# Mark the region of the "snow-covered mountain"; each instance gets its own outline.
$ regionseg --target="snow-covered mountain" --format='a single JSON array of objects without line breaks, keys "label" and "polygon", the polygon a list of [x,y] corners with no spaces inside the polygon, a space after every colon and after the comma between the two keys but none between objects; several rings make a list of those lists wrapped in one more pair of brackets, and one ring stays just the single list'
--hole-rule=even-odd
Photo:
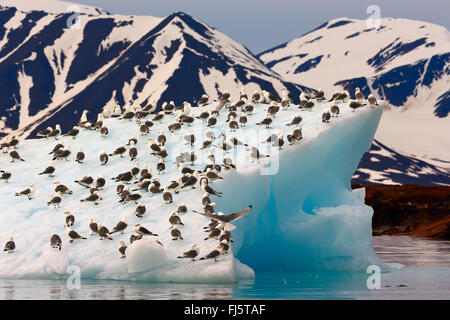
[{"label": "snow-covered mountain", "polygon": [[[449,180],[450,160],[450,90],[450,33],[446,28],[426,22],[394,18],[383,18],[379,29],[368,28],[365,20],[338,18],[325,23],[307,34],[258,55],[266,64],[289,81],[296,82],[315,88],[322,88],[329,96],[336,90],[345,88],[353,95],[357,86],[367,95],[371,92],[378,98],[390,102],[390,107],[384,114],[375,138],[383,145],[398,155],[427,162],[427,167],[436,167],[435,177],[424,182]],[[392,179],[392,181],[405,183],[411,181],[422,183],[420,172],[415,172],[412,177],[405,171],[405,179]],[[361,164],[365,170],[371,170],[375,177],[381,166],[371,163],[366,156]],[[373,150],[379,147],[375,143]]]},{"label": "snow-covered mountain", "polygon": [[[449,75],[449,33],[445,28],[423,22],[400,19],[383,19],[380,30],[368,29],[364,21],[352,19],[337,19],[326,23],[306,35],[256,56],[243,46],[217,30],[184,13],[175,13],[165,18],[142,16],[113,15],[102,9],[55,0],[24,1],[0,0],[0,139],[8,140],[13,134],[22,138],[33,137],[37,130],[60,123],[64,132],[78,121],[82,110],[89,109],[95,115],[105,106],[118,104],[122,106],[157,104],[172,100],[178,105],[184,100],[194,102],[205,92],[213,99],[226,89],[231,93],[232,99],[236,101],[243,86],[248,94],[263,88],[278,95],[285,86],[297,100],[299,90],[311,92],[311,88],[323,88],[328,96],[337,88],[346,88],[352,92],[357,85],[367,94],[369,90],[379,97],[388,100],[393,107],[384,114],[375,138],[387,149],[385,154],[397,155],[426,163],[430,170],[426,179],[416,170],[404,171],[405,179],[383,172],[394,159],[383,164],[370,161],[371,157],[364,156],[360,166],[367,174],[354,177],[356,182],[375,183],[449,183],[450,158]],[[77,6],[79,11],[79,23],[74,19],[73,6]],[[374,145],[371,152],[375,152],[378,146]]]},{"label": "snow-covered mountain", "polygon": [[372,92],[392,105],[398,107],[414,103],[411,98],[419,96],[424,87],[437,92],[435,99],[429,102],[435,107],[430,112],[440,119],[446,117],[450,111],[449,98],[447,93],[450,73],[450,33],[446,28],[425,22],[404,19],[386,18],[381,20],[381,27],[377,29],[368,29],[365,20],[342,18],[329,21],[307,34],[258,55],[266,64],[292,82],[301,82],[315,88],[322,88],[327,92],[331,92],[343,86],[352,93],[356,87],[367,93]]},{"label": "snow-covered mountain", "polygon": [[370,184],[404,184],[435,185],[450,185],[450,179],[449,170],[444,167],[435,165],[429,162],[407,155],[387,146],[375,139],[370,149],[365,153],[360,162],[358,168],[353,176],[352,183],[365,185]]},{"label": "snow-covered mountain", "polygon": [[35,0],[31,1],[21,0],[0,0],[0,6],[7,7],[14,7],[22,11],[28,11],[39,10],[51,13],[61,13],[65,12],[69,10],[75,10],[78,12],[93,15],[106,14],[110,14],[105,9],[100,8],[87,5],[70,2],[59,0]]},{"label": "snow-covered mountain", "polygon": [[200,98],[205,91],[213,100],[226,88],[236,99],[243,85],[248,93],[262,89],[277,93],[284,87],[298,94],[300,89],[309,90],[300,86],[285,82],[243,46],[211,27],[183,13],[175,13],[165,18],[111,15],[106,13],[90,14],[81,13],[79,27],[67,27],[67,22],[72,16],[71,12],[58,13],[41,11],[24,11],[5,7],[0,10],[2,25],[0,32],[0,74],[5,75],[1,77],[0,112],[3,122],[0,126],[3,135],[12,133],[27,137],[44,127],[60,124],[64,131],[76,123],[82,109],[87,109],[96,114],[105,106],[112,104],[145,106],[150,103],[161,105],[163,101],[173,100],[177,105],[186,100],[192,102]]}]

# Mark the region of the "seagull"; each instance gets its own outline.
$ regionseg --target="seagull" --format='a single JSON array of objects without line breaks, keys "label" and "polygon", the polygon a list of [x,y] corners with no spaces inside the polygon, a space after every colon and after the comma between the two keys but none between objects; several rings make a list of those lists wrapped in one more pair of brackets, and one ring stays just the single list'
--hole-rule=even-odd
[{"label": "seagull", "polygon": [[128,225],[127,222],[125,215],[120,222],[114,227],[111,233],[112,234],[117,232],[121,232],[121,234],[123,234],[125,229],[126,229]]},{"label": "seagull", "polygon": [[127,247],[124,241],[125,240],[120,240],[120,244],[119,249],[118,249],[122,256],[121,257],[121,258],[125,258],[127,256],[125,255]]},{"label": "seagull", "polygon": [[15,151],[13,146],[8,147],[9,155],[11,158],[12,159],[11,162],[14,162],[16,160],[25,161],[19,154],[17,151]]},{"label": "seagull", "polygon": [[261,122],[255,124],[258,125],[264,125],[267,127],[265,128],[270,128],[270,125],[272,122],[273,121],[271,116],[268,116],[268,117],[262,120]]},{"label": "seagull", "polygon": [[126,145],[122,145],[122,146],[116,149],[113,153],[109,154],[109,156],[120,155],[121,159],[123,156],[123,155],[127,150],[125,146]]},{"label": "seagull", "polygon": [[59,159],[58,160],[64,159],[69,160],[67,159],[71,154],[71,148],[69,144],[64,148],[61,148],[57,150],[54,154],[53,160]]},{"label": "seagull", "polygon": [[373,108],[373,107],[378,105],[377,101],[374,95],[372,94],[371,93],[368,97],[368,102],[371,108]]},{"label": "seagull", "polygon": [[101,195],[99,191],[95,191],[95,192],[86,198],[79,201],[82,202],[92,202],[96,205],[98,205],[98,200],[102,200]]},{"label": "seagull", "polygon": [[6,184],[7,182],[8,184],[8,182],[11,177],[11,172],[9,171],[2,171],[4,170],[1,171],[2,173],[0,177],[0,180],[4,180]]},{"label": "seagull", "polygon": [[53,173],[54,173],[56,169],[55,170],[55,165],[53,161],[52,160],[50,166],[48,166],[45,170],[38,174],[39,175],[48,175],[49,177],[53,177]]},{"label": "seagull", "polygon": [[325,123],[329,123],[331,117],[331,113],[328,111],[327,111],[323,113],[322,118],[322,122]]},{"label": "seagull", "polygon": [[197,106],[204,106],[208,104],[209,97],[207,96],[209,95],[203,94],[201,98],[199,100],[197,104],[199,105]]},{"label": "seagull", "polygon": [[365,100],[365,96],[363,92],[361,92],[359,87],[358,86],[355,90],[355,96],[359,103],[360,102],[363,100]]},{"label": "seagull", "polygon": [[42,137],[48,138],[48,135],[54,130],[50,127],[47,127],[47,128],[40,131],[36,134],[37,136]]},{"label": "seagull", "polygon": [[73,243],[74,240],[82,239],[84,240],[88,238],[83,237],[66,225],[64,225],[64,228],[67,234],[70,239],[69,243]]},{"label": "seagull", "polygon": [[62,136],[69,136],[73,138],[74,139],[76,139],[77,135],[79,134],[80,130],[78,126],[74,126],[71,130]]},{"label": "seagull", "polygon": [[191,249],[191,250],[184,252],[182,256],[180,256],[176,257],[180,259],[185,258],[189,258],[193,261],[195,261],[195,257],[197,257],[200,251],[199,250],[196,245],[197,244],[194,244]]},{"label": "seagull", "polygon": [[231,229],[235,228],[231,225],[231,221],[232,222],[239,219],[249,213],[252,209],[252,205],[249,205],[248,207],[240,211],[229,214],[226,215],[221,212],[217,214],[212,213],[208,212],[204,212],[194,211],[195,212],[206,217],[222,222],[225,224],[225,229]]},{"label": "seagull", "polygon": [[150,231],[144,227],[143,227],[139,224],[135,224],[135,232],[142,236],[150,235],[153,236],[158,236],[158,234],[155,234]]},{"label": "seagull", "polygon": [[336,105],[332,105],[330,111],[331,109],[331,116],[334,117],[338,117],[338,116],[340,112],[339,107]]},{"label": "seagull", "polygon": [[15,242],[12,236],[11,236],[7,242],[4,248],[4,252],[13,253],[16,247]]},{"label": "seagull", "polygon": [[33,184],[31,184],[30,187],[20,192],[16,193],[15,192],[15,196],[27,196],[29,200],[31,200],[33,195],[34,195],[36,190]]},{"label": "seagull", "polygon": [[356,109],[361,107],[365,105],[366,104],[363,104],[359,102],[352,100],[350,100],[349,107],[352,109],[353,113]]}]

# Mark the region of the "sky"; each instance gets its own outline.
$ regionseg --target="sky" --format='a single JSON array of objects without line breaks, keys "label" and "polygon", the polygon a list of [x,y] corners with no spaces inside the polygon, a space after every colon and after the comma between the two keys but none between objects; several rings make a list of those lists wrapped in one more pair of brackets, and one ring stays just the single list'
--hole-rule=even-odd
[{"label": "sky", "polygon": [[168,0],[67,0],[74,2],[100,7],[116,14],[147,15],[163,17],[175,12],[182,11],[193,16],[224,33],[244,45],[255,54],[259,53],[300,36],[318,26],[324,22],[335,18],[342,17],[365,19],[370,15],[366,11],[370,5],[379,5],[381,17],[398,17],[425,21],[441,25],[450,29],[450,0],[444,0],[343,0],[315,0],[311,1],[295,0]]}]

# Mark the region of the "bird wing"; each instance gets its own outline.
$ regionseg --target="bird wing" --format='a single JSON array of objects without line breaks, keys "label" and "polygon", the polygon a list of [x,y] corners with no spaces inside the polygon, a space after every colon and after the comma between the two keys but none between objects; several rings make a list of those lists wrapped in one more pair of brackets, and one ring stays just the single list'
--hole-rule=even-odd
[{"label": "bird wing", "polygon": [[246,208],[240,211],[226,215],[219,215],[211,213],[194,211],[195,212],[212,219],[218,220],[222,222],[229,223],[240,218],[241,217],[247,214],[252,208],[252,206],[251,205]]}]

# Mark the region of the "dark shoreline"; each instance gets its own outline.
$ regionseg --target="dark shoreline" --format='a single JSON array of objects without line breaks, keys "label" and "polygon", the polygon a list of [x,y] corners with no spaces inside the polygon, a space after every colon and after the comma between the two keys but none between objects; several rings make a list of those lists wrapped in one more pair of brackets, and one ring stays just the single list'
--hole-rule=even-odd
[{"label": "dark shoreline", "polygon": [[420,236],[435,239],[445,239],[450,240],[450,186],[431,186],[409,185],[371,185],[367,186],[359,185],[352,185],[352,189],[366,187],[366,195],[365,200],[367,205],[371,206],[374,210],[372,225],[373,235],[405,235]]}]

